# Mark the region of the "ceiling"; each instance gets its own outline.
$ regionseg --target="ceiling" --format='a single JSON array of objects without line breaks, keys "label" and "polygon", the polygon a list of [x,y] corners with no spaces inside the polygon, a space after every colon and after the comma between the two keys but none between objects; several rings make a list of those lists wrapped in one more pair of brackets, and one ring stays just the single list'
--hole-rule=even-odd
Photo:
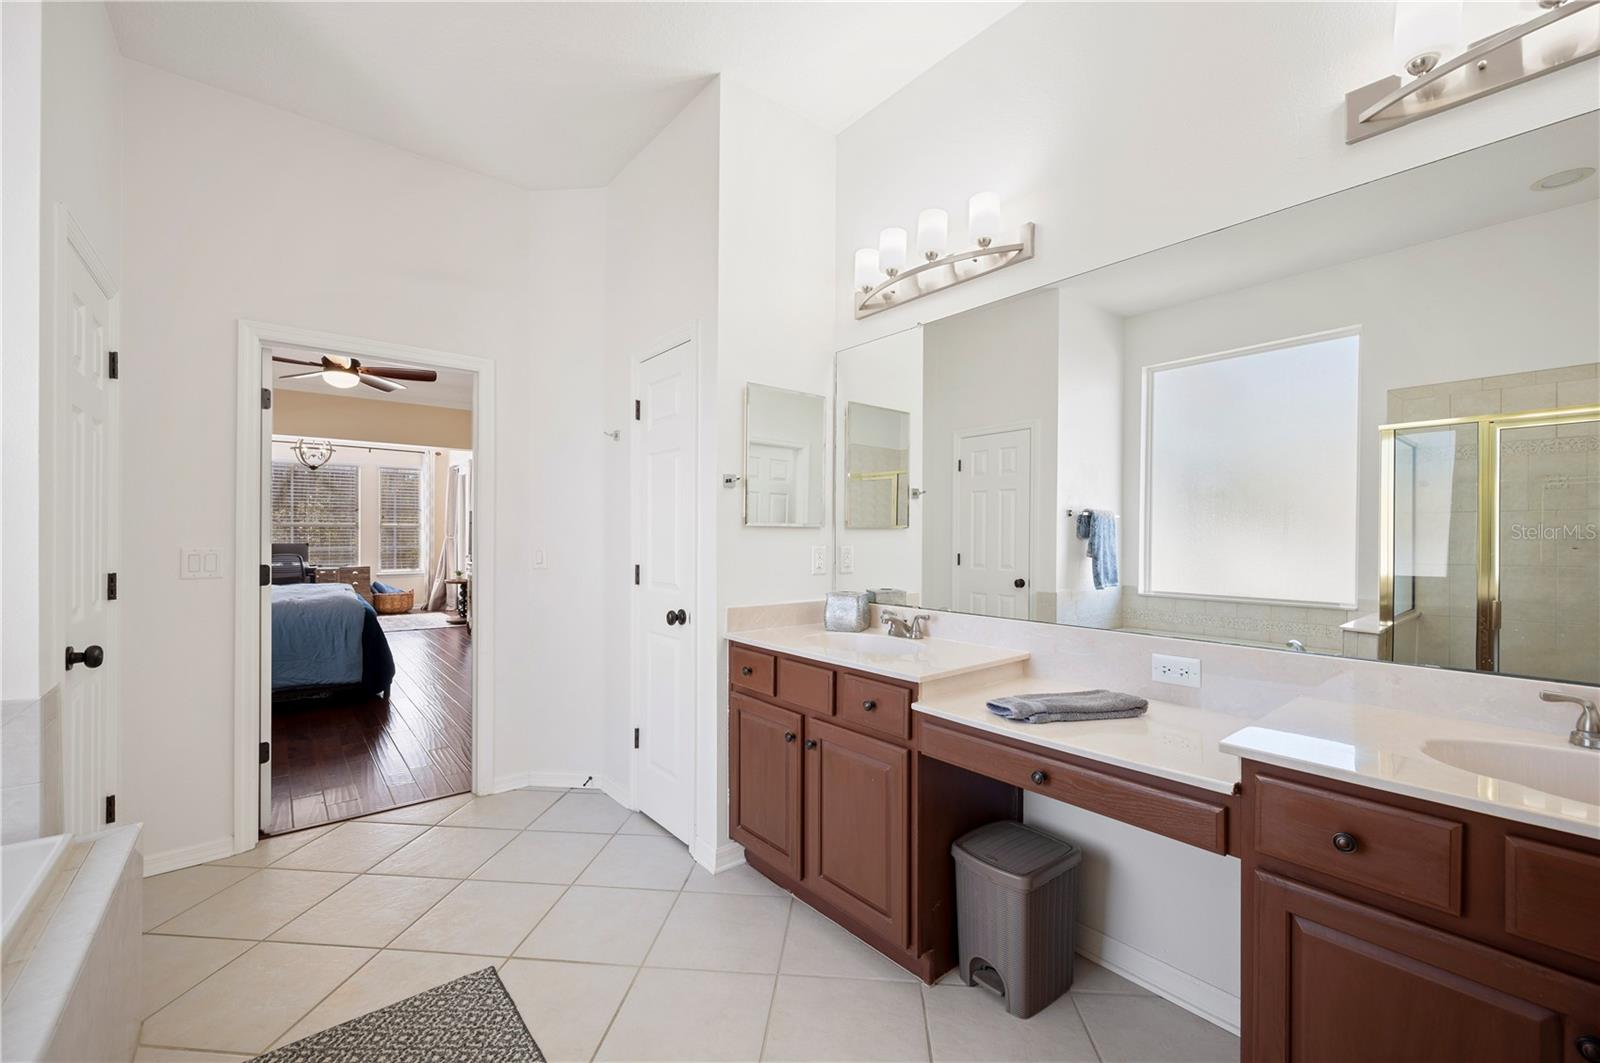
[{"label": "ceiling", "polygon": [[534,190],[605,186],[716,74],[724,74],[835,134],[1014,8],[1018,3],[457,3],[139,2],[108,4],[124,56],[406,150]]},{"label": "ceiling", "polygon": [[[473,407],[474,375],[464,370],[437,369],[439,380],[431,383],[402,382],[404,390],[388,393],[366,386],[342,389],[332,387],[317,377],[289,380],[285,378],[292,374],[307,372],[308,367],[272,362],[273,386],[294,391],[316,393],[334,397],[386,402],[393,404],[431,405],[471,411]],[[276,353],[299,359],[316,359],[322,352],[300,348],[268,348],[268,354]],[[367,364],[378,365],[380,360],[364,359]]]}]

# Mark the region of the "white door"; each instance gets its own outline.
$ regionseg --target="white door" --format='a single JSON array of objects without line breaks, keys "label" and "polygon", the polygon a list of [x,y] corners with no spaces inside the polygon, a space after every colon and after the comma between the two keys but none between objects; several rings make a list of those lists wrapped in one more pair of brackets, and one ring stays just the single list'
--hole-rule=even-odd
[{"label": "white door", "polygon": [[802,448],[792,445],[751,441],[747,447],[747,522],[751,524],[786,525],[803,522],[805,515],[796,509],[806,496],[800,480],[803,473]]},{"label": "white door", "polygon": [[1030,617],[1031,430],[1022,429],[960,436],[957,441],[956,509],[953,539],[956,558],[953,580],[953,599],[959,611],[1001,617],[1024,618]]},{"label": "white door", "polygon": [[87,262],[94,255],[64,233],[58,240],[54,318],[55,528],[53,538],[57,545],[55,591],[66,671],[62,679],[63,825],[67,832],[88,832],[106,824],[107,797],[115,793],[118,753],[117,656],[121,648],[108,578],[116,569],[118,505],[118,389],[110,368],[115,340],[111,293]]},{"label": "white door", "polygon": [[687,844],[692,840],[694,822],[695,722],[694,632],[699,624],[711,621],[695,614],[697,375],[695,344],[685,343],[640,364],[637,375],[640,407],[636,436],[636,501],[640,511],[638,552],[639,578],[636,638],[635,722],[639,729],[634,795],[641,811]]}]

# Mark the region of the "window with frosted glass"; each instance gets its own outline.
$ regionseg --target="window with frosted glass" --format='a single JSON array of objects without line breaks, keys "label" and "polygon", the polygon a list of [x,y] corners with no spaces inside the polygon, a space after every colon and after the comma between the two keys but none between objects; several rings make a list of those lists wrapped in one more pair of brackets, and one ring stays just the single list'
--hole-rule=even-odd
[{"label": "window with frosted glass", "polygon": [[1343,335],[1152,368],[1147,393],[1146,538],[1141,590],[1146,593],[1352,606],[1356,604],[1358,335]]}]

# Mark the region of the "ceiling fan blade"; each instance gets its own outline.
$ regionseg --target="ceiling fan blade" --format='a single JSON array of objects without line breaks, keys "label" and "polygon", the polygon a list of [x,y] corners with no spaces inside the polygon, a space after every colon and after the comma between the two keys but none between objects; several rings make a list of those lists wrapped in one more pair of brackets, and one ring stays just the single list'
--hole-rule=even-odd
[{"label": "ceiling fan blade", "polygon": [[359,368],[362,375],[371,374],[393,379],[426,382],[435,382],[438,377],[436,370],[401,367],[363,366]]},{"label": "ceiling fan blade", "polygon": [[403,385],[366,373],[362,373],[359,378],[361,383],[387,393],[406,389]]},{"label": "ceiling fan blade", "polygon": [[323,362],[291,358],[286,357],[274,354],[272,358],[273,361],[282,363],[299,365],[314,366],[321,366]]},{"label": "ceiling fan blade", "polygon": [[276,378],[280,380],[290,380],[314,378],[322,376],[323,370],[318,369],[310,372],[291,374]]}]

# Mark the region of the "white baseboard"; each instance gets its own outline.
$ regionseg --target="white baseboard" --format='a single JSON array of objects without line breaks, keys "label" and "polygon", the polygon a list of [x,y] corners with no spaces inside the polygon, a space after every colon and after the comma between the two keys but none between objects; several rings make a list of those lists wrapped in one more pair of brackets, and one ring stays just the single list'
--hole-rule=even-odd
[{"label": "white baseboard", "polygon": [[155,875],[233,856],[236,852],[231,835],[206,842],[145,855],[143,871],[146,878]]},{"label": "white baseboard", "polygon": [[628,787],[608,777],[601,776],[595,779],[592,788],[597,788],[622,806],[636,811],[633,799]]},{"label": "white baseboard", "polygon": [[1240,998],[1123,942],[1108,937],[1098,930],[1078,923],[1076,927],[1076,951],[1118,975],[1178,1005],[1236,1035],[1240,1033]]},{"label": "white baseboard", "polygon": [[530,771],[497,776],[494,781],[494,792],[499,793],[508,790],[529,787],[554,788],[581,788],[592,776],[579,772],[559,772]]},{"label": "white baseboard", "polygon": [[727,839],[719,844],[708,839],[697,839],[691,847],[691,855],[697,863],[713,874],[719,873],[746,862],[744,848],[737,843]]}]

